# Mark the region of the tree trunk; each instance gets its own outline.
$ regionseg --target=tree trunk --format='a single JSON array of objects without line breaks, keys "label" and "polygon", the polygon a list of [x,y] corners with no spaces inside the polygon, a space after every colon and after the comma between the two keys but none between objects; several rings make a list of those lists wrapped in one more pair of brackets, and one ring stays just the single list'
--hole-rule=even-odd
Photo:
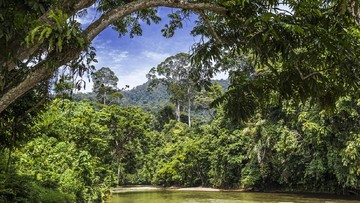
[{"label": "tree trunk", "polygon": [[122,146],[121,143],[118,142],[118,140],[115,140],[115,147],[116,145],[114,156],[115,161],[116,159],[117,169],[117,184],[120,185],[121,181],[121,172],[120,159],[120,155]]},{"label": "tree trunk", "polygon": [[188,98],[188,126],[191,127],[191,103],[190,92],[190,88],[189,86],[187,90]]},{"label": "tree trunk", "polygon": [[118,186],[122,185],[121,184],[121,168],[119,158],[117,161],[117,174]]},{"label": "tree trunk", "polygon": [[176,101],[176,113],[175,111],[176,115],[176,119],[179,123],[180,121],[181,114],[179,101]]}]

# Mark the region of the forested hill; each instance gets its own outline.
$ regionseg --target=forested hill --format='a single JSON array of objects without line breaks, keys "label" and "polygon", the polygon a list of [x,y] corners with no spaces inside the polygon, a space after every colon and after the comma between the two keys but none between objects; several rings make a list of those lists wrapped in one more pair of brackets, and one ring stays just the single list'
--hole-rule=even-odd
[{"label": "forested hill", "polygon": [[[169,102],[170,97],[166,90],[165,86],[160,84],[155,88],[151,91],[148,90],[149,81],[141,85],[134,87],[133,89],[122,91],[123,97],[120,102],[121,106],[140,106],[150,111],[155,111],[159,109],[167,103]],[[96,95],[92,91],[88,93],[76,93],[72,95],[73,101],[96,101]],[[230,86],[229,80],[221,79],[219,80],[212,80],[212,84],[216,82],[223,88],[224,92]]]},{"label": "forested hill", "polygon": [[150,82],[149,81],[141,85],[137,86],[130,90],[127,90],[122,92],[123,96],[121,104],[124,105],[143,106],[152,105],[150,106],[158,105],[161,103],[166,102],[168,101],[170,97],[166,90],[166,86],[159,84],[159,86],[155,88],[151,91],[148,91],[148,86]]},{"label": "forested hill", "polygon": [[[128,105],[141,106],[161,106],[161,104],[168,102],[170,97],[166,90],[165,86],[160,84],[155,88],[151,91],[148,91],[148,86],[150,82],[149,81],[145,83],[134,88],[130,90],[124,91],[122,92],[124,96],[121,103],[126,106]],[[228,88],[229,84],[229,80],[226,80],[222,79],[220,80],[213,80],[212,83],[216,82],[225,90]]]}]

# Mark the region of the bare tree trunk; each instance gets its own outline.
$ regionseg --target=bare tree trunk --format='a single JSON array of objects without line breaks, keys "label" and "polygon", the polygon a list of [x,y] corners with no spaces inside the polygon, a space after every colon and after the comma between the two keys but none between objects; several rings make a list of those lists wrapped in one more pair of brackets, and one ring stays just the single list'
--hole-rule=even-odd
[{"label": "bare tree trunk", "polygon": [[119,140],[115,140],[115,144],[116,148],[114,155],[114,159],[116,159],[117,169],[117,184],[120,185],[121,181],[121,172],[120,159],[120,155],[122,147],[122,144],[117,141]]},{"label": "bare tree trunk", "polygon": [[120,161],[118,158],[117,163],[117,174],[118,186],[122,185],[121,184],[121,170]]},{"label": "bare tree trunk", "polygon": [[176,115],[176,119],[179,123],[180,121],[181,114],[179,101],[176,101],[176,112],[175,110]]},{"label": "bare tree trunk", "polygon": [[190,92],[190,88],[189,86],[187,90],[188,98],[188,126],[191,127],[191,103]]}]

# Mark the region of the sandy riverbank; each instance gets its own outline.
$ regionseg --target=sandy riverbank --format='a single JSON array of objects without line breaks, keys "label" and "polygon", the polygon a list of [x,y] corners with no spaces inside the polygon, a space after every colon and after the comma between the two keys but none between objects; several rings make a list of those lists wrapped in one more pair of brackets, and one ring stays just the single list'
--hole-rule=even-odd
[{"label": "sandy riverbank", "polygon": [[178,187],[171,187],[153,186],[149,185],[151,186],[145,185],[147,186],[141,185],[137,185],[133,186],[120,186],[112,189],[111,192],[114,193],[134,192],[140,191],[138,192],[146,191],[163,190],[167,190],[186,191],[206,191],[210,192],[217,191],[245,191],[243,190],[228,190],[212,188],[204,187],[188,187],[184,188]]}]

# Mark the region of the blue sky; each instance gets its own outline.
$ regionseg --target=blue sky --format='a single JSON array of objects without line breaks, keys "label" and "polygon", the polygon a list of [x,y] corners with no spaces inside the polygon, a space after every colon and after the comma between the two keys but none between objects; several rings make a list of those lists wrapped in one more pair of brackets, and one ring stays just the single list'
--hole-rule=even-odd
[{"label": "blue sky", "polygon": [[[167,14],[174,10],[167,8],[159,8],[159,14],[162,20],[159,24],[153,24],[149,26],[144,23],[142,27],[144,35],[131,38],[127,35],[127,36],[118,37],[118,33],[109,27],[96,37],[92,44],[96,49],[98,63],[95,65],[97,69],[104,67],[108,67],[113,70],[118,78],[119,78],[118,87],[122,89],[125,85],[129,85],[130,89],[147,81],[146,75],[151,68],[156,66],[167,58],[180,52],[189,52],[192,44],[198,40],[189,34],[194,24],[189,21],[183,22],[183,29],[178,30],[172,38],[166,38],[161,35],[161,30],[168,21]],[[78,20],[85,26],[99,16],[94,9],[88,10],[88,15]],[[91,91],[92,85],[91,83],[87,85],[86,91]]]}]

